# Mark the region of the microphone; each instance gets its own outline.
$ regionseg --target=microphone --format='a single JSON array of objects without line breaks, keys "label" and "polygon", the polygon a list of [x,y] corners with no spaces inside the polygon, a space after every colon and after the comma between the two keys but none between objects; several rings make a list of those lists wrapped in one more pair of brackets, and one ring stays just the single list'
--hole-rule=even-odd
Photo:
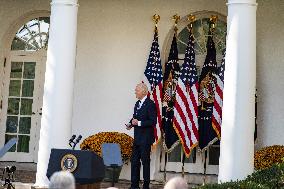
[{"label": "microphone", "polygon": [[75,149],[76,144],[78,144],[82,137],[80,134],[74,143],[73,150]]},{"label": "microphone", "polygon": [[83,136],[79,135],[75,142],[76,144],[80,142],[79,141],[83,138],[81,137]]},{"label": "microphone", "polygon": [[72,136],[69,140],[69,144],[71,148],[72,146],[72,142],[74,145],[74,140],[76,137],[76,135],[72,135]]}]

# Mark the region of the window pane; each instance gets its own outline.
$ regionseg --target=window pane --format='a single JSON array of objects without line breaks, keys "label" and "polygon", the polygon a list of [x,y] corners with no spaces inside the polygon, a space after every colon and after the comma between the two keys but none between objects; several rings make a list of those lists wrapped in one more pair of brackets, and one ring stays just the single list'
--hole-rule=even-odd
[{"label": "window pane", "polygon": [[21,80],[12,80],[10,81],[9,90],[9,96],[15,96],[19,97],[20,95],[21,84]]},{"label": "window pane", "polygon": [[180,54],[184,54],[187,46],[189,32],[187,28],[183,29],[178,35],[178,39],[177,37],[178,41],[177,43],[178,45],[178,51]]},{"label": "window pane", "polygon": [[30,136],[23,135],[19,135],[18,139],[17,152],[27,152],[28,154],[29,150],[29,146]]},{"label": "window pane", "polygon": [[21,78],[22,76],[22,62],[12,62],[11,65],[11,69],[10,78]]},{"label": "window pane", "polygon": [[171,153],[168,154],[168,162],[181,162],[181,146],[180,144],[174,148]]},{"label": "window pane", "polygon": [[7,116],[6,125],[6,132],[9,133],[17,133],[18,119],[18,117],[16,116]]},{"label": "window pane", "polygon": [[209,165],[219,165],[220,148],[219,146],[211,146],[209,149]]},{"label": "window pane", "polygon": [[32,80],[24,80],[23,82],[22,93],[22,97],[33,97],[34,85],[34,81]]},{"label": "window pane", "polygon": [[187,159],[185,155],[185,163],[195,163],[196,161],[196,148],[194,148],[191,153],[189,159],[188,157]]},{"label": "window pane", "polygon": [[[17,138],[17,135],[7,135],[6,133],[5,138],[5,145],[10,139],[14,138]],[[15,152],[16,148],[16,143],[14,146],[10,148],[9,152]]]},{"label": "window pane", "polygon": [[[208,35],[209,28],[210,18],[206,17],[206,18],[199,19],[193,22],[193,31],[192,29],[194,40],[195,38],[195,45],[194,50],[195,48],[195,54],[198,55],[206,54],[207,52],[206,46]],[[218,20],[213,37],[215,44],[217,54],[222,54],[223,49],[225,49],[226,43],[226,37],[227,29],[226,22],[221,20]],[[177,40],[178,38],[178,50],[179,54],[184,54],[187,45],[189,32],[188,33],[188,29],[190,26],[189,24],[188,26],[183,28],[178,35]]]},{"label": "window pane", "polygon": [[24,50],[25,49],[25,45],[26,45],[24,41],[21,40],[16,37],[15,37],[13,41],[11,46],[11,50]]},{"label": "window pane", "polygon": [[19,127],[19,133],[24,134],[30,134],[31,122],[31,117],[22,117],[20,118]]},{"label": "window pane", "polygon": [[[39,18],[34,18],[29,21],[20,28],[16,34],[14,38],[11,46],[11,50],[21,50],[32,51],[36,51],[42,48],[43,48],[47,49],[47,45],[49,32],[49,21],[50,23],[49,17],[41,17]],[[44,36],[44,38],[41,37]]]},{"label": "window pane", "polygon": [[16,98],[9,98],[8,101],[8,108],[7,113],[11,115],[18,115],[19,113],[19,105],[20,99]]},{"label": "window pane", "polygon": [[35,67],[36,63],[34,62],[25,62],[24,65],[24,73],[23,78],[26,79],[34,79],[35,77]]},{"label": "window pane", "polygon": [[32,106],[33,100],[31,99],[23,99],[22,97],[21,102],[21,110],[20,115],[32,115]]}]

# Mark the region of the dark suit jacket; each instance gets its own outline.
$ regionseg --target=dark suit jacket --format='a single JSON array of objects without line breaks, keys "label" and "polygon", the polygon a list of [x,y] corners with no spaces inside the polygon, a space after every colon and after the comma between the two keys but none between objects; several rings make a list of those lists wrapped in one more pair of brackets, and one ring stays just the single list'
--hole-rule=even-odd
[{"label": "dark suit jacket", "polygon": [[133,126],[134,128],[134,143],[138,145],[145,145],[149,144],[151,145],[154,141],[154,127],[156,126],[157,118],[157,114],[156,107],[153,101],[148,97],[147,97],[142,105],[140,109],[138,109],[139,104],[138,100],[135,105],[134,110],[133,118],[138,119],[136,120],[141,121],[141,126]]}]

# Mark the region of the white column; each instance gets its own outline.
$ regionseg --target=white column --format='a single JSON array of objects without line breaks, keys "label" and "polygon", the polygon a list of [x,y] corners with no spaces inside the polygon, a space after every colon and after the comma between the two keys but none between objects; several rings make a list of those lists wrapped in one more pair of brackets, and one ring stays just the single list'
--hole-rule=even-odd
[{"label": "white column", "polygon": [[253,160],[254,156],[254,121],[255,111],[254,107],[256,78],[256,9],[257,7],[256,0],[228,0],[227,37],[226,58],[224,88],[224,93],[222,125],[221,148],[219,164],[219,173],[218,182],[224,182],[232,180],[243,179],[248,175],[252,173],[254,168],[254,164]]},{"label": "white column", "polygon": [[50,153],[51,148],[68,148],[68,141],[71,136],[71,124],[72,114],[73,94],[74,72],[75,67],[76,47],[77,21],[77,15],[78,7],[77,0],[52,0],[51,5],[50,30],[47,54],[47,60],[45,78],[41,127],[39,145],[37,170],[35,186],[42,188],[47,186],[49,182],[46,175]]}]

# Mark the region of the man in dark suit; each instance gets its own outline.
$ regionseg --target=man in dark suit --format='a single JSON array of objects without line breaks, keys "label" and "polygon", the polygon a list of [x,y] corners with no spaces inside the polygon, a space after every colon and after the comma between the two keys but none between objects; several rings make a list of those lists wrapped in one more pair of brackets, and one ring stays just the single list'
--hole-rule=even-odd
[{"label": "man in dark suit", "polygon": [[143,169],[143,178],[144,180],[143,185],[143,189],[149,189],[150,179],[150,158],[151,146],[154,141],[154,128],[156,124],[157,118],[157,113],[155,105],[153,101],[147,96],[148,92],[148,87],[143,83],[141,83],[136,86],[135,91],[136,98],[138,99],[134,107],[134,112],[133,117],[127,125],[126,123],[126,127],[129,131],[129,129],[134,128],[134,141],[132,153],[131,164],[131,189],[139,189],[140,171],[140,167],[141,165],[140,160],[142,161]]}]

